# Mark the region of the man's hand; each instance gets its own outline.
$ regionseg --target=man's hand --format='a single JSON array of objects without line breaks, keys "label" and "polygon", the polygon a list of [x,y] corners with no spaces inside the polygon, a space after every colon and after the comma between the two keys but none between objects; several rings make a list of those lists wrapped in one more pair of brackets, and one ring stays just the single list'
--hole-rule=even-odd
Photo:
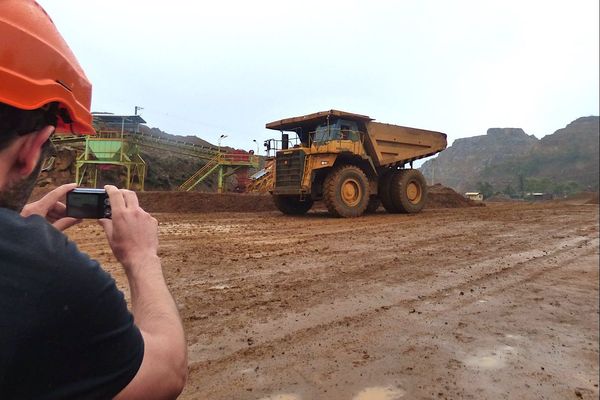
[{"label": "man's hand", "polygon": [[27,204],[21,212],[21,216],[26,217],[32,215],[39,215],[46,218],[53,226],[62,231],[80,222],[82,220],[70,217],[66,217],[66,208],[65,204],[59,201],[66,195],[66,193],[76,188],[78,184],[72,183],[60,186],[50,192],[38,201]]},{"label": "man's hand", "polygon": [[119,189],[111,185],[106,185],[105,188],[110,200],[112,215],[112,219],[103,219],[99,220],[105,231],[109,243],[116,258],[125,268],[128,273],[137,273],[134,269],[146,264],[149,258],[157,257],[158,247],[158,221],[140,207],[135,192],[124,189]]}]

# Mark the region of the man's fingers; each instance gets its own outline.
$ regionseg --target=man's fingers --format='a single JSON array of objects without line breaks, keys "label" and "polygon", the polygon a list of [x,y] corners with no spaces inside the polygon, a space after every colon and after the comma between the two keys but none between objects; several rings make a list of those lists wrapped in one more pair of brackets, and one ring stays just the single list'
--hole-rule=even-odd
[{"label": "man's fingers", "polygon": [[66,205],[61,202],[56,202],[48,211],[47,217],[52,218],[58,219],[66,216]]},{"label": "man's fingers", "polygon": [[121,190],[122,193],[127,207],[136,208],[139,206],[138,198],[137,197],[136,193],[130,190]]},{"label": "man's fingers", "polygon": [[61,185],[44,196],[40,201],[49,209],[69,192],[77,187],[77,183],[71,183],[69,184]]},{"label": "man's fingers", "polygon": [[109,197],[111,206],[112,214],[114,215],[116,210],[117,215],[123,208],[127,207],[124,199],[123,194],[118,188],[112,185],[107,185],[104,187]]},{"label": "man's fingers", "polygon": [[70,227],[79,223],[83,220],[70,217],[66,217],[56,220],[53,224],[53,226],[57,228],[58,230],[63,231]]}]

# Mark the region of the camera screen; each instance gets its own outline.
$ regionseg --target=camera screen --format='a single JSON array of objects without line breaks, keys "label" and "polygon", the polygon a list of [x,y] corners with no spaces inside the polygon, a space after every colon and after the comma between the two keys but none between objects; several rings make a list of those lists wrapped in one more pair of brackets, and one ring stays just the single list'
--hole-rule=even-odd
[{"label": "camera screen", "polygon": [[67,198],[67,215],[76,218],[102,218],[104,215],[104,200],[106,196],[96,193],[85,193],[69,192]]}]

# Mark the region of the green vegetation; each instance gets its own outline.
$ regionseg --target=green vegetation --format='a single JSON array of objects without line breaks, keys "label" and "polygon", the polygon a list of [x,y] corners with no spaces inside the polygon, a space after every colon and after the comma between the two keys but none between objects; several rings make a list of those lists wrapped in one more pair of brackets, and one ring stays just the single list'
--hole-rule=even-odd
[{"label": "green vegetation", "polygon": [[580,184],[574,181],[561,182],[557,182],[547,178],[525,178],[525,192],[533,192],[550,193],[556,195],[562,196],[571,194],[582,191],[583,189]]},{"label": "green vegetation", "polygon": [[561,197],[580,192],[586,189],[580,183],[573,181],[560,181],[558,182],[548,178],[542,178],[526,177],[520,175],[516,178],[519,185],[519,190],[514,189],[510,183],[505,186],[503,190],[497,190],[489,181],[478,182],[476,186],[478,192],[482,193],[485,199],[495,195],[502,194],[515,199],[525,197],[527,193],[543,193]]}]

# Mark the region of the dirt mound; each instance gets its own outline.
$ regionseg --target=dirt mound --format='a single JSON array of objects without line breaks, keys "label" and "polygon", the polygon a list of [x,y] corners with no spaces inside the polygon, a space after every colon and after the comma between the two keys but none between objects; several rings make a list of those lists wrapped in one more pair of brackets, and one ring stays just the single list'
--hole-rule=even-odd
[{"label": "dirt mound", "polygon": [[251,212],[274,211],[275,207],[270,195],[258,194],[247,194],[225,193],[221,194],[196,192],[181,192],[169,191],[157,192],[137,192],[141,207],[150,212],[178,212],[182,213],[189,212]]},{"label": "dirt mound", "polygon": [[486,206],[481,202],[477,202],[466,198],[450,188],[443,186],[439,184],[428,187],[428,199],[425,208],[459,208],[479,206]]}]

